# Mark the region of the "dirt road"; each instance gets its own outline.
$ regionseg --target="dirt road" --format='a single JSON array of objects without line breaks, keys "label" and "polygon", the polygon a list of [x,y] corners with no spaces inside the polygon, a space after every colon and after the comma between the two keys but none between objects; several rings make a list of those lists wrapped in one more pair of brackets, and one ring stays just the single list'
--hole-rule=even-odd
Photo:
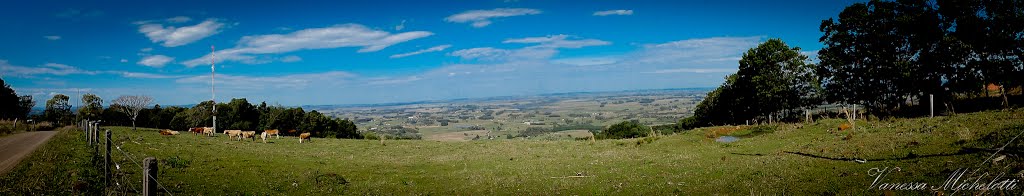
[{"label": "dirt road", "polygon": [[18,165],[19,162],[30,154],[36,149],[44,144],[58,132],[56,131],[38,131],[36,132],[31,132],[21,133],[0,138],[0,175],[5,174]]}]

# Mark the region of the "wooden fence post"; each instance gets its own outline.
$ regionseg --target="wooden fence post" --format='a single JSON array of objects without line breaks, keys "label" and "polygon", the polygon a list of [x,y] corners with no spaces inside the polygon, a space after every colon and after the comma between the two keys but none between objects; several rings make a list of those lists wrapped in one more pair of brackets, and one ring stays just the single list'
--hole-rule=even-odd
[{"label": "wooden fence post", "polygon": [[157,185],[156,181],[157,177],[156,175],[158,170],[157,167],[157,160],[153,157],[148,157],[143,160],[144,164],[143,179],[143,195],[149,196],[154,195],[157,189]]},{"label": "wooden fence post", "polygon": [[104,173],[105,181],[104,181],[106,186],[109,186],[110,182],[111,174],[110,170],[111,154],[111,132],[108,128],[105,133],[106,139],[106,147],[104,163]]}]

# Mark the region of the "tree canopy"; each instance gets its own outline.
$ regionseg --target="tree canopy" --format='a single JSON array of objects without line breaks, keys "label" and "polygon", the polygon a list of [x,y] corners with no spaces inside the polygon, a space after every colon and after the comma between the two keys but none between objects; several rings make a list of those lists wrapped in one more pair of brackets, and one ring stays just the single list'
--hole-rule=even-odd
[{"label": "tree canopy", "polygon": [[[970,95],[983,91],[982,86],[990,83],[1005,87],[1010,86],[1019,86],[1024,65],[1020,58],[1024,50],[1024,2],[1017,0],[1004,1],[999,0],[923,1],[884,1],[875,0],[865,3],[856,3],[844,9],[835,20],[831,18],[822,22],[820,29],[824,34],[820,39],[825,46],[819,52],[820,65],[816,73],[823,78],[827,100],[834,103],[847,103],[862,104],[883,115],[891,114],[907,104],[907,100],[918,100],[933,93],[940,101],[954,99],[956,95]],[[1006,93],[1002,93],[1005,106]]]},{"label": "tree canopy", "polygon": [[817,104],[820,92],[819,80],[813,72],[814,65],[809,62],[807,56],[800,53],[800,47],[790,47],[779,39],[770,39],[744,53],[739,63],[739,70],[734,74],[727,76],[724,84],[707,95],[696,107],[694,116],[684,123],[705,125],[712,124],[729,124],[742,123],[748,120],[768,120],[770,115],[775,115],[775,119],[791,114],[793,110]]},{"label": "tree canopy", "polygon": [[32,99],[32,97],[27,95],[23,96],[18,96],[14,89],[1,78],[0,79],[0,119],[26,118],[28,114],[35,105],[35,103]]}]

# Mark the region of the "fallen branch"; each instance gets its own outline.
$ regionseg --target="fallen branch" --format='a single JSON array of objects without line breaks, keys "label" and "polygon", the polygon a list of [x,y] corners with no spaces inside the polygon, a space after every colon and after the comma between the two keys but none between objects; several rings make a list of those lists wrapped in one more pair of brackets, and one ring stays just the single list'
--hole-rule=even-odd
[{"label": "fallen branch", "polygon": [[562,177],[551,177],[549,178],[556,179],[573,178],[579,178],[590,177],[594,177],[592,176],[564,176]]}]

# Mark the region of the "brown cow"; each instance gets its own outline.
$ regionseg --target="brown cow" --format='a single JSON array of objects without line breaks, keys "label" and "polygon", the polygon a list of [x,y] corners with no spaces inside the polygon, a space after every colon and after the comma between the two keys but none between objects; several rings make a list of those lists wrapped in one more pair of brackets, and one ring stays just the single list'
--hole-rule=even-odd
[{"label": "brown cow", "polygon": [[267,135],[268,137],[271,136],[277,136],[277,139],[281,138],[280,137],[280,131],[277,129],[273,129],[269,130],[265,130],[263,133]]},{"label": "brown cow", "polygon": [[302,143],[304,139],[305,140],[309,141],[311,139],[309,139],[311,134],[309,132],[305,132],[299,135],[300,143]]},{"label": "brown cow", "polygon": [[241,137],[238,139],[241,140],[243,138],[252,138],[253,141],[255,141],[255,136],[256,131],[242,131],[241,133]]},{"label": "brown cow", "polygon": [[215,133],[215,129],[212,127],[203,127],[203,134],[207,134],[209,136],[213,136]]},{"label": "brown cow", "polygon": [[234,137],[239,137],[239,140],[241,140],[241,136],[240,138],[242,131],[240,130],[226,130],[225,129],[224,134],[229,136],[229,140],[230,139]]},{"label": "brown cow", "polygon": [[204,130],[204,127],[192,127],[194,128],[190,128],[189,131],[191,132],[195,135],[202,134]]},{"label": "brown cow", "polygon": [[179,133],[178,131],[174,131],[167,129],[158,130],[160,131],[158,132],[162,135],[178,135]]}]

